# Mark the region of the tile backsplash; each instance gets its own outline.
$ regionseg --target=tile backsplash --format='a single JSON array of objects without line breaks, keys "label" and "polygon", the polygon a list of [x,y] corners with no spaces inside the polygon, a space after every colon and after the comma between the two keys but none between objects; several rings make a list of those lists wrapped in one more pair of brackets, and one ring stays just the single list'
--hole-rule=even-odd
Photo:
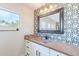
[{"label": "tile backsplash", "polygon": [[[56,41],[66,43],[71,44],[75,46],[79,46],[79,3],[66,3],[62,4],[62,2],[61,5],[63,5],[64,9],[64,34],[59,34],[45,33],[38,33],[37,30],[38,25],[37,24],[37,17],[35,17],[39,14],[38,10],[41,8],[39,8],[34,11],[35,18],[34,16],[35,20],[35,26],[34,24],[35,30],[34,29],[35,33],[35,34],[43,37],[47,35],[47,37],[48,35],[50,39]],[[53,6],[55,5],[59,5],[60,4],[54,3]]]}]

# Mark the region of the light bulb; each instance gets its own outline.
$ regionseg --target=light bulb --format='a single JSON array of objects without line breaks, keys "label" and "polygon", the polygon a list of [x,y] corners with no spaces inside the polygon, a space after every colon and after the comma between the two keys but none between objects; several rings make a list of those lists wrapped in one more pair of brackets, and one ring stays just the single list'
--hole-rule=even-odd
[{"label": "light bulb", "polygon": [[43,10],[40,10],[40,13],[43,13]]},{"label": "light bulb", "polygon": [[51,5],[48,7],[51,9],[54,7]]},{"label": "light bulb", "polygon": [[54,5],[55,8],[57,8],[57,5]]},{"label": "light bulb", "polygon": [[45,8],[44,11],[47,11],[49,9]]}]

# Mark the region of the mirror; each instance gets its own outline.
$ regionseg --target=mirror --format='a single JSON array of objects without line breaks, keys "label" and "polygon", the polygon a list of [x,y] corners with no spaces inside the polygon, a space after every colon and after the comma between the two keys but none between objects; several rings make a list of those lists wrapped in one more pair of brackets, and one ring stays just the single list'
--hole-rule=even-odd
[{"label": "mirror", "polygon": [[40,19],[39,23],[40,21],[39,27],[40,25],[39,29],[42,30],[59,30],[60,26],[59,28],[60,24],[59,21],[60,23],[59,18],[59,13],[55,13],[57,14],[46,16],[48,17],[44,17],[40,18]]},{"label": "mirror", "polygon": [[55,33],[60,34],[64,33],[63,26],[64,28],[64,26],[63,22],[64,24],[63,20],[64,20],[63,14],[64,16],[63,12],[63,8],[59,8],[61,9],[58,9],[49,13],[38,16],[38,32],[49,33]]}]

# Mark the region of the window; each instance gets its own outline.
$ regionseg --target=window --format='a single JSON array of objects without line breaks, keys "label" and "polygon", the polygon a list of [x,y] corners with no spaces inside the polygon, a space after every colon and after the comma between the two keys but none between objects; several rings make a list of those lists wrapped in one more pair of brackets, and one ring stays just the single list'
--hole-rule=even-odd
[{"label": "window", "polygon": [[3,10],[1,8],[0,13],[0,30],[14,30],[18,29],[19,25],[19,15],[5,10]]}]

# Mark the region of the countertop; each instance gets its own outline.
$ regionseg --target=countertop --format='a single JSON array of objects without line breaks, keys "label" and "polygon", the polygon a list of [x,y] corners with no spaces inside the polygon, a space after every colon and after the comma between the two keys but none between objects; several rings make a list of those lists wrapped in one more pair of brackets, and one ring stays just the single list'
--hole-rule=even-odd
[{"label": "countertop", "polygon": [[26,40],[32,41],[33,42],[44,46],[57,51],[65,54],[69,56],[79,56],[79,47],[78,47],[68,44],[65,43],[54,41],[47,40],[49,41],[46,40],[46,41],[41,38],[41,37],[31,35],[33,36],[31,36],[25,35],[24,38]]}]

